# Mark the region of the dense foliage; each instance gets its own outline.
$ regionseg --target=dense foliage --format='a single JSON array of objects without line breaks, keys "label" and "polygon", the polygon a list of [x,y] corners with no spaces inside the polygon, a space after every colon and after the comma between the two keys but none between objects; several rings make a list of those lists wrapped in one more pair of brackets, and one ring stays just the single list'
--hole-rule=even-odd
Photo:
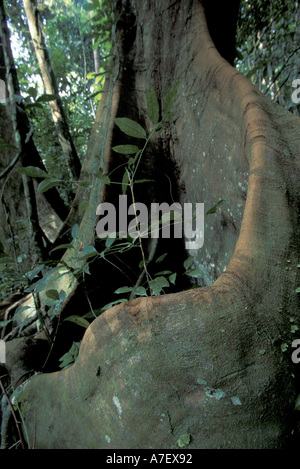
[{"label": "dense foliage", "polygon": [[291,84],[300,74],[300,30],[299,26],[300,16],[299,4],[298,0],[242,0],[239,17],[236,43],[238,56],[236,60],[236,68],[247,76],[259,89],[281,105],[295,114],[299,115],[297,104],[292,102],[291,97],[293,89]]},{"label": "dense foliage", "polygon": [[[110,0],[96,0],[92,3],[82,0],[49,0],[37,3],[41,17],[42,30],[50,57],[51,63],[67,117],[72,137],[80,158],[84,158],[90,131],[95,115],[97,103],[100,97],[111,49],[111,33],[113,21],[112,4]],[[29,32],[28,27],[21,0],[16,0],[12,2],[7,1],[7,14],[12,34],[12,43],[21,91],[25,101],[30,119],[35,128],[35,142],[42,156],[48,171],[55,176],[59,176],[66,180],[70,179],[67,167],[62,157],[52,119],[47,105],[35,104],[36,98],[44,93],[43,85]],[[59,187],[67,199],[72,186],[68,185]]]}]

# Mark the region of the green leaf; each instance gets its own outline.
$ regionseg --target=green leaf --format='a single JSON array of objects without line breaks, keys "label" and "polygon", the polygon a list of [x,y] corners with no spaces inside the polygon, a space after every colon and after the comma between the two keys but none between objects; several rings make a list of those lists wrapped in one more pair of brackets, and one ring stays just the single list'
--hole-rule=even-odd
[{"label": "green leaf", "polygon": [[168,281],[165,277],[161,276],[154,279],[149,282],[149,285],[151,289],[154,293],[155,295],[159,295],[163,289],[164,287],[168,287],[169,286],[169,282]]},{"label": "green leaf", "polygon": [[51,253],[57,250],[68,249],[73,248],[74,250],[74,246],[72,244],[68,243],[69,244],[62,244],[56,247],[51,250]]},{"label": "green leaf", "polygon": [[104,93],[103,92],[102,90],[98,90],[94,92],[89,95],[87,99],[91,99],[96,97],[100,94]]},{"label": "green leaf", "polygon": [[171,122],[172,120],[173,113],[171,112],[169,112],[165,114],[164,117],[165,122]]},{"label": "green leaf", "polygon": [[142,128],[140,124],[128,118],[115,118],[114,120],[116,124],[120,129],[121,131],[127,135],[132,137],[146,139],[146,133],[144,129]]},{"label": "green leaf", "polygon": [[141,152],[141,150],[140,150],[136,153],[135,157],[130,157],[128,161],[128,166],[134,165],[134,164],[138,158]]},{"label": "green leaf", "polygon": [[188,270],[190,266],[191,266],[194,261],[194,257],[192,256],[190,256],[184,261],[183,265],[186,271],[187,270]]},{"label": "green leaf", "polygon": [[102,308],[101,309],[102,312],[107,311],[105,310],[109,309],[118,304],[123,303],[129,301],[126,299],[119,299],[107,304]]},{"label": "green leaf", "polygon": [[105,246],[107,248],[111,247],[111,245],[115,242],[116,238],[116,236],[110,237],[112,236],[108,236],[106,239]]},{"label": "green leaf", "polygon": [[35,88],[31,87],[29,87],[27,91],[28,94],[34,99],[36,98],[37,94],[37,90]]},{"label": "green leaf", "polygon": [[288,350],[288,344],[284,343],[283,344],[282,342],[281,347],[282,352],[284,352]]},{"label": "green leaf", "polygon": [[50,189],[51,188],[61,183],[61,180],[49,178],[45,179],[38,185],[38,191],[39,193],[43,193]]},{"label": "green leaf", "polygon": [[153,124],[157,124],[158,123],[159,115],[159,106],[156,94],[154,88],[150,85],[146,93],[147,109],[147,114],[150,120]]},{"label": "green leaf", "polygon": [[103,174],[102,179],[103,184],[110,185],[111,181],[109,177],[110,176],[104,175]]},{"label": "green leaf", "polygon": [[139,183],[151,182],[155,182],[155,180],[145,179],[139,179],[141,180],[136,180],[135,179],[134,184]]},{"label": "green leaf", "polygon": [[43,108],[42,104],[35,102],[34,103],[30,103],[26,104],[26,109],[43,109]]},{"label": "green leaf", "polygon": [[60,97],[54,94],[42,94],[36,101],[36,103],[40,103],[42,102],[44,103],[54,101],[58,99]]},{"label": "green leaf", "polygon": [[211,214],[216,213],[217,208],[220,204],[225,203],[227,203],[227,201],[222,199],[223,200],[221,200],[215,205],[206,212],[206,216],[207,215]]},{"label": "green leaf", "polygon": [[167,255],[167,253],[165,253],[163,254],[156,259],[156,263],[159,263],[163,261],[163,260]]},{"label": "green leaf", "polygon": [[66,321],[72,322],[76,324],[85,328],[88,328],[90,324],[87,320],[80,316],[76,315],[72,315],[68,317],[63,320]]},{"label": "green leaf", "polygon": [[79,354],[80,342],[73,342],[73,343],[69,351],[59,358],[59,361],[62,363],[58,366],[60,366],[60,368],[65,369],[69,368],[76,360]]},{"label": "green leaf", "polygon": [[175,273],[169,276],[169,280],[174,286],[175,284],[177,274]]},{"label": "green leaf", "polygon": [[91,275],[91,273],[89,269],[89,264],[85,264],[83,268],[83,272],[89,275]]},{"label": "green leaf", "polygon": [[23,167],[17,168],[17,171],[22,174],[24,174],[31,177],[38,178],[51,178],[51,176],[46,172],[40,168],[38,167],[30,166],[26,166],[28,167]]},{"label": "green leaf", "polygon": [[113,150],[118,153],[127,155],[131,154],[135,154],[139,151],[139,147],[135,145],[131,145],[127,144],[129,145],[119,145],[111,148]]},{"label": "green leaf", "polygon": [[113,293],[117,294],[121,294],[131,292],[133,289],[133,287],[123,286],[125,287],[121,287],[114,291],[116,292]]},{"label": "green leaf", "polygon": [[0,322],[0,327],[6,327],[9,323],[13,321],[15,319],[9,319],[11,320],[1,321]]},{"label": "green leaf", "polygon": [[148,296],[147,293],[146,289],[144,287],[140,286],[135,290],[135,294],[138,296]]},{"label": "green leaf", "polygon": [[82,252],[83,256],[81,258],[80,256],[80,260],[87,259],[94,256],[98,255],[98,253],[94,246],[90,245],[89,245],[85,247],[84,248]]},{"label": "green leaf", "polygon": [[171,88],[167,94],[167,95],[164,101],[163,110],[165,116],[168,115],[171,109],[180,83],[178,80]]},{"label": "green leaf", "polygon": [[46,295],[51,299],[55,300],[59,300],[59,295],[58,291],[54,289],[49,289],[51,290],[46,291]]},{"label": "green leaf", "polygon": [[84,201],[80,203],[79,208],[79,214],[80,214],[85,211],[89,204],[89,201]]},{"label": "green leaf", "polygon": [[172,274],[172,271],[168,270],[166,270],[162,271],[154,274],[156,275],[154,276],[161,275],[159,276],[164,275]]},{"label": "green leaf", "polygon": [[77,223],[72,227],[72,232],[71,234],[73,239],[76,240],[77,238],[79,227]]},{"label": "green leaf", "polygon": [[129,178],[128,173],[129,172],[125,171],[122,179],[122,195],[125,195],[129,184]]},{"label": "green leaf", "polygon": [[188,270],[184,273],[187,275],[195,278],[203,278],[204,276],[204,274],[202,270],[200,269],[194,269],[190,270]]},{"label": "green leaf", "polygon": [[189,434],[182,434],[176,442],[179,447],[182,448],[189,445],[191,440],[191,435]]},{"label": "green leaf", "polygon": [[45,266],[44,264],[41,264],[34,269],[30,271],[26,272],[25,276],[31,281],[35,278],[39,276],[37,275],[42,271]]},{"label": "green leaf", "polygon": [[59,366],[63,369],[67,369],[69,366],[75,362],[74,356],[70,353],[68,352],[62,356],[59,360],[61,362]]},{"label": "green leaf", "polygon": [[300,287],[296,287],[298,288],[294,291],[297,293],[300,293]]}]

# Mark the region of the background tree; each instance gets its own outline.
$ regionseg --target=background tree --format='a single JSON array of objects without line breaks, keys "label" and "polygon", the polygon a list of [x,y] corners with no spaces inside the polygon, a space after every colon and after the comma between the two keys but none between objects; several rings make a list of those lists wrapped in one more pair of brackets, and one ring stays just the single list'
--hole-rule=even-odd
[{"label": "background tree", "polygon": [[[291,359],[291,345],[298,329],[299,251],[299,120],[262,95],[255,86],[228,63],[233,63],[238,2],[232,2],[232,11],[222,2],[128,2],[115,1],[116,27],[116,45],[88,144],[74,200],[58,239],[68,229],[69,242],[60,246],[55,240],[55,251],[66,250],[60,261],[39,280],[31,283],[26,291],[37,295],[44,308],[44,321],[51,340],[51,352],[67,338],[61,331],[71,322],[85,327],[97,316],[85,333],[76,363],[64,371],[32,377],[19,399],[28,444],[35,447],[168,448],[274,448],[292,446],[298,436],[298,420],[294,410],[299,384],[298,369]],[[200,250],[185,252],[184,243],[160,239],[153,252],[152,242],[120,242],[113,237],[105,241],[95,239],[96,209],[100,202],[109,201],[117,205],[121,193],[148,204],[154,201],[205,202],[205,246]],[[78,352],[77,341],[62,364],[68,367]],[[41,184],[59,185],[50,173]],[[124,125],[123,117],[133,120],[129,131]],[[136,147],[133,156],[123,146]],[[126,302],[133,291],[138,298]],[[143,285],[137,284],[144,270]],[[99,9],[94,1],[91,9]]]},{"label": "background tree", "polygon": [[298,105],[291,100],[292,91],[291,86],[292,82],[299,74],[299,1],[276,1],[268,2],[261,0],[252,2],[242,1],[240,11],[237,32],[237,46],[238,56],[235,61],[238,70],[245,74],[262,92],[295,114],[299,115]]}]

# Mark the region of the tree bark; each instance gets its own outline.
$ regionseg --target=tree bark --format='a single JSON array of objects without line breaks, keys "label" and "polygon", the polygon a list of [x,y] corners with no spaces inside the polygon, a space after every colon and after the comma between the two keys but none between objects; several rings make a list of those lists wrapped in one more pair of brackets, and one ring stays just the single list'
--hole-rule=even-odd
[{"label": "tree bark", "polygon": [[39,20],[39,12],[35,0],[26,0],[23,2],[31,36],[35,50],[39,65],[45,89],[45,93],[58,96],[55,100],[50,102],[50,106],[53,120],[56,128],[63,153],[68,163],[72,175],[75,180],[78,180],[80,175],[81,165],[78,155],[71,137],[67,121],[51,64],[49,55],[43,37]]},{"label": "tree bark", "polygon": [[[93,130],[94,148],[102,142],[101,155],[106,173],[117,167],[120,161],[111,150],[120,137],[113,125],[113,116],[134,118],[147,128],[145,93],[151,83],[162,101],[173,82],[180,80],[180,88],[174,105],[173,120],[161,138],[157,138],[144,162],[147,174],[154,176],[157,161],[165,169],[170,159],[175,165],[180,202],[204,202],[206,211],[221,199],[226,200],[214,214],[205,216],[205,238],[203,248],[193,253],[195,266],[204,269],[203,287],[169,295],[135,299],[108,310],[93,322],[85,333],[76,363],[66,371],[32,377],[25,389],[23,415],[31,446],[37,448],[105,448],[110,449],[177,448],[182,435],[189,435],[186,448],[282,448],[295,445],[300,423],[293,409],[299,388],[299,370],[291,359],[293,335],[291,324],[299,324],[299,299],[295,291],[299,283],[299,167],[300,121],[264,96],[219,54],[209,34],[203,6],[200,2],[129,1],[116,3],[120,18],[117,25],[120,33],[118,73],[110,77],[109,92],[100,104],[98,116],[108,110],[111,118],[106,120],[106,139],[103,145],[103,119],[100,127],[97,119]],[[85,213],[78,236],[91,237],[94,205]],[[102,199],[99,185],[95,185],[90,196],[93,203]],[[101,191],[106,200],[116,200],[113,191]],[[102,277],[99,271],[99,297],[103,293],[101,289]]]}]

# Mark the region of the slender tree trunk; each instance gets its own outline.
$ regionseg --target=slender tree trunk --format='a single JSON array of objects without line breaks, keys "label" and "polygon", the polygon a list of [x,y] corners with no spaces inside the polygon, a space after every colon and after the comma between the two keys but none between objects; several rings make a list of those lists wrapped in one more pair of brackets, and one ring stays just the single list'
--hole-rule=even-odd
[{"label": "slender tree trunk", "polygon": [[[295,291],[299,284],[299,179],[300,121],[264,96],[220,55],[211,39],[214,17],[210,16],[209,31],[202,2],[122,0],[116,2],[119,38],[117,62],[98,111],[90,142],[95,165],[103,159],[104,174],[115,169],[114,178],[121,178],[116,169],[121,161],[110,148],[122,142],[113,122],[114,116],[134,118],[148,130],[145,93],[151,83],[162,102],[172,84],[179,79],[180,85],[174,105],[172,121],[161,137],[155,140],[143,162],[145,171],[150,179],[156,176],[156,165],[166,171],[175,166],[180,203],[204,202],[206,211],[220,200],[227,200],[214,213],[205,217],[205,236],[203,248],[189,253],[194,257],[194,266],[204,270],[203,287],[168,295],[135,299],[106,311],[86,331],[76,363],[66,371],[34,377],[25,387],[23,416],[31,445],[37,448],[105,448],[109,449],[174,448],[280,448],[297,444],[299,420],[293,411],[299,388],[299,366],[291,361],[294,325],[299,325],[299,299]],[[86,212],[78,233],[84,244],[92,238],[95,225],[95,206],[103,197],[114,202],[119,196],[112,190],[95,184],[90,195],[91,205]],[[219,29],[217,35],[226,35],[228,7],[226,3],[211,2]],[[99,270],[99,299],[114,280]],[[153,190],[139,194],[144,200],[158,197],[163,183],[160,179]]]},{"label": "slender tree trunk", "polygon": [[39,20],[39,13],[35,0],[24,0],[24,6],[31,36],[34,46],[40,69],[45,89],[45,93],[55,95],[57,96],[56,100],[50,102],[50,106],[53,120],[56,127],[63,153],[68,163],[71,172],[74,179],[78,181],[80,174],[81,164],[73,142],[71,136],[61,100],[55,78],[52,68],[49,55],[43,37]]}]

